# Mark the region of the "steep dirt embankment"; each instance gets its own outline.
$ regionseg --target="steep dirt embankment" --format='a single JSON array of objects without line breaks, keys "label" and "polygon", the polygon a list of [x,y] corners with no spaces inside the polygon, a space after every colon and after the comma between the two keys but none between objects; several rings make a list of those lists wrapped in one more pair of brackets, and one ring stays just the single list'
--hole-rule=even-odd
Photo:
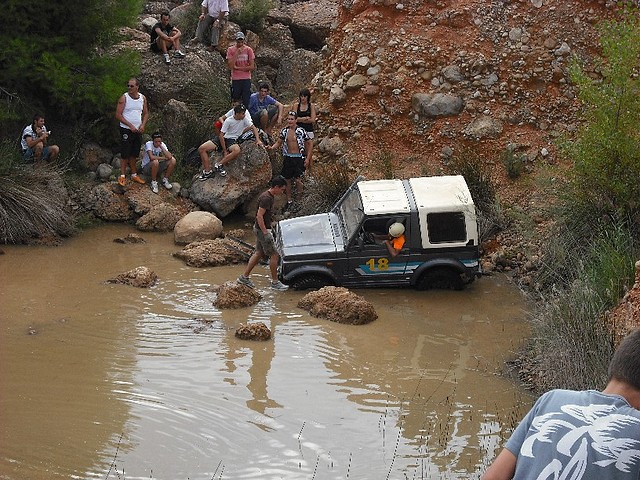
[{"label": "steep dirt embankment", "polygon": [[[554,141],[559,135],[576,131],[579,106],[567,72],[568,61],[574,55],[585,61],[593,75],[598,77],[591,58],[597,53],[598,37],[594,25],[616,11],[604,1],[505,0],[497,1],[459,0],[387,0],[355,0],[341,2],[339,26],[329,40],[330,53],[324,69],[313,81],[324,107],[320,118],[324,135],[340,137],[355,163],[369,169],[372,177],[379,173],[374,159],[384,150],[394,153],[393,170],[396,176],[439,173],[452,153],[465,146],[498,166],[495,172],[498,183],[509,184],[498,157],[510,144],[526,155],[528,168],[533,170],[537,162],[557,162]],[[416,114],[415,93],[444,94],[461,99],[464,106],[461,112],[445,116]]]}]

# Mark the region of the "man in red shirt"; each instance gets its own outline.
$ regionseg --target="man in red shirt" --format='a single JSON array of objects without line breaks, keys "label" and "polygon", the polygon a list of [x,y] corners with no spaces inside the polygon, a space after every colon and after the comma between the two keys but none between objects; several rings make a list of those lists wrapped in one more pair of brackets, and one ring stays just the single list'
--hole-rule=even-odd
[{"label": "man in red shirt", "polygon": [[226,57],[228,66],[231,70],[231,79],[232,83],[231,90],[232,101],[241,101],[245,108],[248,107],[251,93],[251,73],[255,68],[255,56],[252,48],[245,44],[245,36],[242,32],[238,32],[235,37],[237,43],[228,47]]}]

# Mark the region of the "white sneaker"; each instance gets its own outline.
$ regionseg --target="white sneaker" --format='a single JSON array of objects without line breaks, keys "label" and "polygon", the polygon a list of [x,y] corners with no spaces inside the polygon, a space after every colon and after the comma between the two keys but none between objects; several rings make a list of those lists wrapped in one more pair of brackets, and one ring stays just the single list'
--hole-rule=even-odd
[{"label": "white sneaker", "polygon": [[288,290],[289,286],[286,285],[279,281],[273,282],[272,280],[271,287],[271,288],[275,290],[282,291]]},{"label": "white sneaker", "polygon": [[171,62],[169,55],[170,54],[163,54],[164,60],[166,64],[170,64]]},{"label": "white sneaker", "polygon": [[164,177],[163,176],[162,182],[164,187],[169,190],[173,188],[172,187],[173,185],[169,182],[168,178]]},{"label": "white sneaker", "polygon": [[159,193],[158,182],[156,181],[151,181],[151,189],[153,193],[157,194]]}]

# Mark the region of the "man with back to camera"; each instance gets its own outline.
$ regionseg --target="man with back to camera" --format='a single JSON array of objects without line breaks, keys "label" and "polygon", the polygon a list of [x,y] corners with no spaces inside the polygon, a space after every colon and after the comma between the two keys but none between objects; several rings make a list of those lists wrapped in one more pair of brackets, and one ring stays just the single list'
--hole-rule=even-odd
[{"label": "man with back to camera", "polygon": [[174,57],[179,58],[185,57],[185,54],[181,51],[180,44],[180,39],[182,34],[178,28],[169,23],[170,18],[170,14],[167,10],[161,13],[160,22],[155,24],[151,32],[150,42],[151,50],[157,53],[162,53],[164,58],[165,63],[170,64],[171,62],[169,57],[168,50],[174,48]]},{"label": "man with back to camera", "polygon": [[249,260],[244,273],[238,277],[237,282],[252,288],[256,287],[249,277],[254,267],[264,258],[269,258],[269,264],[271,279],[271,288],[280,291],[286,291],[289,287],[278,280],[277,273],[277,267],[279,259],[279,255],[275,247],[273,235],[271,230],[273,221],[272,214],[275,198],[275,196],[283,194],[286,188],[286,180],[281,176],[276,176],[271,181],[269,189],[258,197],[258,207],[253,228],[256,238],[256,247],[255,251]]},{"label": "man with back to camera", "polygon": [[139,82],[137,78],[131,78],[127,83],[127,91],[120,98],[118,102],[115,116],[119,123],[121,142],[121,174],[118,179],[118,183],[124,187],[126,183],[125,176],[128,163],[131,170],[131,177],[132,181],[142,184],[146,182],[137,175],[136,165],[140,152],[142,140],[142,135],[149,116],[146,97],[139,92]]},{"label": "man with back to camera", "polygon": [[46,129],[45,123],[45,118],[39,114],[35,114],[33,118],[32,124],[26,126],[23,130],[21,137],[21,150],[22,156],[25,161],[33,161],[36,166],[42,161],[55,161],[59,153],[59,147],[56,145],[47,145],[48,139],[51,132]]},{"label": "man with back to camera", "polygon": [[483,476],[481,480],[533,479],[640,480],[640,328],[635,328],[618,346],[609,365],[607,386],[602,392],[591,390],[582,391],[552,390],[541,396],[514,432],[504,448]]},{"label": "man with back to camera", "polygon": [[237,32],[235,37],[236,41],[235,45],[229,46],[226,53],[227,64],[231,71],[231,97],[234,102],[242,102],[241,104],[247,107],[249,103],[251,92],[251,79],[252,71],[255,70],[255,56],[252,48],[245,43],[245,35],[241,32]]},{"label": "man with back to camera", "polygon": [[284,105],[270,95],[270,86],[266,83],[260,83],[258,92],[251,94],[247,108],[255,126],[263,130],[271,137],[273,127],[277,124],[281,123],[284,113]]}]

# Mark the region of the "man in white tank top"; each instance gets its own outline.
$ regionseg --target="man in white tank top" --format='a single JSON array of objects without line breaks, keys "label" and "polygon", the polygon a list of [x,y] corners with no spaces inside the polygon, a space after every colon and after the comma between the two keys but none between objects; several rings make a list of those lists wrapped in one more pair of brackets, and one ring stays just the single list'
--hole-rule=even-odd
[{"label": "man in white tank top", "polygon": [[121,142],[121,174],[117,182],[122,186],[126,185],[125,177],[128,162],[131,171],[131,180],[144,185],[145,181],[137,175],[136,164],[139,157],[142,141],[142,135],[149,116],[146,97],[139,92],[139,81],[135,78],[130,78],[127,83],[128,90],[120,98],[118,102],[115,116],[119,123]]}]

